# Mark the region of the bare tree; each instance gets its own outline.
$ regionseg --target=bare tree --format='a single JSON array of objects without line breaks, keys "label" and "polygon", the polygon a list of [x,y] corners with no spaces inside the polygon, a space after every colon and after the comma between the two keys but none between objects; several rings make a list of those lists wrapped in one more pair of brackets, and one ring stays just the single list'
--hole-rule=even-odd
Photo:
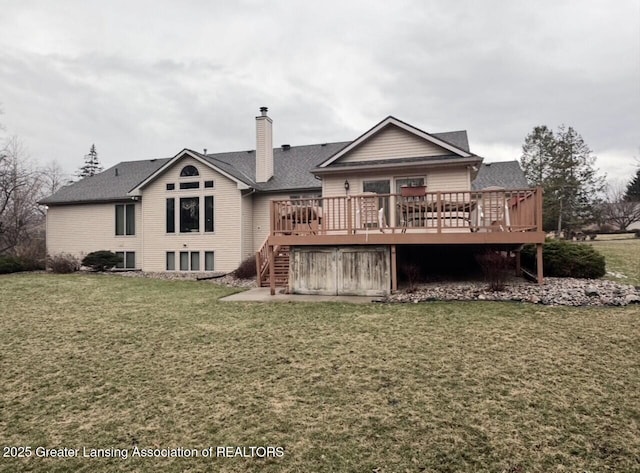
[{"label": "bare tree", "polygon": [[[61,188],[69,183],[73,182],[69,174],[65,173],[63,169],[56,160],[49,162],[47,165],[39,169],[40,184],[39,194],[37,200],[41,200],[46,197],[49,197]],[[46,206],[39,206],[39,211],[42,215],[46,214]]]},{"label": "bare tree", "polygon": [[50,162],[40,170],[43,184],[42,191],[43,196],[49,196],[53,194],[62,187],[68,183],[73,182],[70,176],[65,172],[58,162],[54,160]]},{"label": "bare tree", "polygon": [[622,230],[626,230],[628,226],[636,222],[640,222],[640,202],[626,199],[627,187],[622,183],[618,181],[608,186],[606,192],[606,197],[602,209],[602,217],[607,222],[616,225]]},{"label": "bare tree", "polygon": [[37,199],[40,194],[42,183],[41,175],[29,160],[26,150],[18,138],[14,136],[8,139],[0,154],[0,254],[14,251],[19,244],[29,242],[31,238],[31,231],[42,219],[42,215],[38,209]]}]

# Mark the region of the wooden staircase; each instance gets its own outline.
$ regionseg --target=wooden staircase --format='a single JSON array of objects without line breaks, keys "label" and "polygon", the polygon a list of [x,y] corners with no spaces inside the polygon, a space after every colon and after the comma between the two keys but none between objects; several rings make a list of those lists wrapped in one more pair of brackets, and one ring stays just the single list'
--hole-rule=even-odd
[{"label": "wooden staircase", "polygon": [[[290,246],[276,246],[274,250],[274,263],[275,283],[276,287],[288,287],[289,267],[290,261],[289,257],[290,253]],[[270,275],[268,254],[265,245],[257,254],[258,277],[259,287],[269,287],[270,283],[269,279]]]}]

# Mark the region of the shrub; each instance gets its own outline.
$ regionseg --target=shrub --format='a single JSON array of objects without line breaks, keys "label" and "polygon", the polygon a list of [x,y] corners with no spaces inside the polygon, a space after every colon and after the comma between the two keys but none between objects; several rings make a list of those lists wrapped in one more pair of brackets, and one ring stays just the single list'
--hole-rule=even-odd
[{"label": "shrub", "polygon": [[[545,276],[558,277],[589,278],[598,278],[604,276],[606,272],[605,267],[605,258],[590,245],[580,244],[555,240],[546,242],[543,247],[543,258],[544,272]],[[536,255],[535,245],[526,245],[522,251],[522,261],[524,265],[531,267],[535,266]]]},{"label": "shrub", "polygon": [[88,253],[82,260],[82,265],[90,268],[95,271],[105,271],[114,267],[123,261],[122,257],[108,250],[102,250]]},{"label": "shrub", "polygon": [[2,256],[0,259],[0,274],[5,274],[17,272],[25,270],[24,265],[20,258],[13,256]]},{"label": "shrub", "polygon": [[408,292],[414,292],[419,281],[421,273],[420,266],[415,264],[404,262],[400,268],[400,272],[405,275],[409,284]]},{"label": "shrub", "polygon": [[610,224],[605,223],[601,225],[600,224],[598,231],[598,233],[611,233],[615,231],[615,227],[614,226]]},{"label": "shrub", "polygon": [[501,291],[505,289],[508,272],[510,265],[510,261],[508,257],[501,252],[490,250],[476,255],[475,258],[482,270],[485,280],[489,285],[489,289],[493,291]]},{"label": "shrub", "polygon": [[41,238],[33,238],[18,245],[15,250],[15,254],[22,263],[24,271],[28,271],[41,270],[45,269],[46,263],[46,253],[45,240]]},{"label": "shrub", "polygon": [[47,258],[47,267],[53,272],[59,274],[65,274],[72,273],[80,269],[80,264],[78,258],[70,254],[61,253],[61,254],[54,255]]},{"label": "shrub", "polygon": [[233,272],[233,276],[239,279],[249,279],[257,277],[256,263],[256,259],[255,255],[249,257],[242,261],[239,267]]}]

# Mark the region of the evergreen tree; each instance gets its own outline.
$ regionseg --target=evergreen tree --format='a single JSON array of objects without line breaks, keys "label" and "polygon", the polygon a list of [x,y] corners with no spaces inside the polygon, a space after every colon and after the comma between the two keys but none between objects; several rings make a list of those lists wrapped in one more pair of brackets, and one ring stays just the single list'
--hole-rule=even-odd
[{"label": "evergreen tree", "polygon": [[598,195],[604,190],[604,177],[598,175],[594,167],[595,159],[591,151],[582,138],[573,128],[562,126],[554,133],[545,126],[537,126],[525,139],[521,160],[521,164],[527,178],[532,184],[542,186],[544,190],[543,205],[543,227],[547,230],[561,230],[567,228],[572,229],[594,220],[600,201]]},{"label": "evergreen tree", "polygon": [[522,168],[530,184],[536,186],[543,186],[552,171],[552,164],[556,143],[553,133],[547,126],[543,125],[534,127],[533,131],[526,137],[520,162]]},{"label": "evergreen tree", "polygon": [[98,154],[95,147],[95,143],[91,147],[89,154],[85,155],[84,160],[84,165],[78,170],[77,175],[80,179],[92,176],[101,172],[103,169],[99,162],[98,158]]},{"label": "evergreen tree", "polygon": [[631,180],[627,186],[625,196],[625,200],[630,201],[640,201],[640,167],[639,167],[634,178]]}]

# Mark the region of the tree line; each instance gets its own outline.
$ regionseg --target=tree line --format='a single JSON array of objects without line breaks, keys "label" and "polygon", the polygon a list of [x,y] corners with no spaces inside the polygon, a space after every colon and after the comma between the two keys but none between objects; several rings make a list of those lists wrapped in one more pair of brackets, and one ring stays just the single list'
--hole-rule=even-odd
[{"label": "tree line", "polygon": [[527,179],[531,185],[542,187],[544,191],[543,202],[543,227],[546,231],[567,232],[578,230],[589,224],[613,224],[624,231],[631,223],[640,222],[640,166],[635,177],[626,186],[617,184],[606,184],[605,176],[600,174],[595,165],[596,158],[579,133],[570,126],[560,125],[555,132],[545,125],[535,127],[526,137],[524,141],[520,163]]},{"label": "tree line", "polygon": [[[6,255],[30,258],[44,259],[45,254],[44,231],[45,208],[37,203],[42,199],[53,194],[63,186],[73,181],[56,161],[52,161],[45,165],[40,165],[30,157],[24,143],[16,136],[4,137],[0,145],[0,256]],[[84,163],[76,173],[76,178],[84,178],[102,171],[95,146],[93,145],[84,159]]]}]

